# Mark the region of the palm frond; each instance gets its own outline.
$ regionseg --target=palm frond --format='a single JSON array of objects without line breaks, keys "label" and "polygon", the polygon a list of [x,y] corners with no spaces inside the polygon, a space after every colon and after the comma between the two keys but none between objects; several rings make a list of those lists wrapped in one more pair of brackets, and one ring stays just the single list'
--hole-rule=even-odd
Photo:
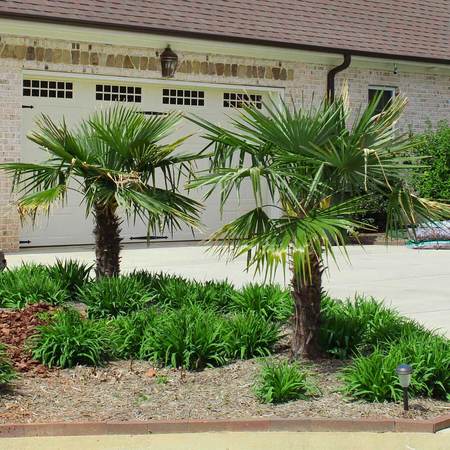
[{"label": "palm frond", "polygon": [[50,209],[56,202],[60,202],[63,206],[67,192],[67,187],[64,185],[59,185],[54,187],[21,197],[18,203],[18,207],[19,215],[23,218],[30,217],[34,220],[38,212],[42,211],[47,214],[50,214]]},{"label": "palm frond", "polygon": [[263,208],[257,208],[241,216],[223,227],[212,236],[212,242],[218,243],[217,250],[220,255],[228,254],[232,259],[245,254],[249,255],[247,267],[259,272],[264,272],[266,277],[273,278],[279,266],[285,271],[288,267],[293,271],[297,279],[304,281],[310,276],[310,263],[312,254],[322,259],[322,253],[333,258],[337,248],[345,255],[346,235],[354,229],[363,228],[367,226],[351,218],[360,210],[360,199],[356,198],[338,204],[311,211],[309,215],[301,217],[283,216],[279,218],[270,218]]}]

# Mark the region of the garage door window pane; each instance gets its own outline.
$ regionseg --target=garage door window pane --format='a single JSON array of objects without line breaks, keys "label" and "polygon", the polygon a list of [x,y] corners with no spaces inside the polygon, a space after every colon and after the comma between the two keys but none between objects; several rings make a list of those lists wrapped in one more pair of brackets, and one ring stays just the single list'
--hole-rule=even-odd
[{"label": "garage door window pane", "polygon": [[262,95],[256,94],[237,93],[229,92],[225,92],[223,95],[223,106],[226,108],[241,108],[248,105],[252,105],[259,109],[262,109]]},{"label": "garage door window pane", "polygon": [[25,79],[23,82],[23,96],[43,97],[46,98],[73,99],[73,83],[71,82],[60,81],[38,80],[30,80]]},{"label": "garage door window pane", "polygon": [[177,105],[192,106],[205,106],[205,92],[196,90],[172,89],[162,89],[162,103],[165,104]]},{"label": "garage door window pane", "polygon": [[99,84],[96,86],[95,99],[101,101],[116,101],[132,103],[141,103],[142,99],[142,87]]}]

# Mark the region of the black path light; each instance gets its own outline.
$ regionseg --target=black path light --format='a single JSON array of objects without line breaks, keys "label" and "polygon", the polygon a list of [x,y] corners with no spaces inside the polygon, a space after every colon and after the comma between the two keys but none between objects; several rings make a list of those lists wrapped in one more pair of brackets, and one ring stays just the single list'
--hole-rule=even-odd
[{"label": "black path light", "polygon": [[403,392],[403,400],[404,410],[407,411],[409,410],[408,395],[408,388],[410,384],[411,379],[412,369],[410,365],[406,364],[401,364],[396,367],[396,372],[399,378],[400,385],[402,386]]},{"label": "black path light", "polygon": [[176,53],[171,50],[170,46],[167,46],[160,56],[161,66],[162,72],[162,76],[166,78],[172,78],[174,75],[177,68],[178,62],[178,57]]}]

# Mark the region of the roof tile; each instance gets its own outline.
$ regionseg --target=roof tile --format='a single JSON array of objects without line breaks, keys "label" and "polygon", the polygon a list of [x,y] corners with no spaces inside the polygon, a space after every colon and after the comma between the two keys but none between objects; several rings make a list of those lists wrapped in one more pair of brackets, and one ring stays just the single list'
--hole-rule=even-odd
[{"label": "roof tile", "polygon": [[137,30],[149,30],[162,33],[189,33],[226,39],[255,40],[272,44],[323,48],[368,53],[378,53],[402,57],[450,60],[450,2],[446,0],[367,0],[231,0],[224,1],[206,0],[162,0],[158,1],[132,0],[119,1],[115,0],[1,0],[0,5],[0,15],[30,16],[55,21],[62,20],[111,27],[131,27]]}]

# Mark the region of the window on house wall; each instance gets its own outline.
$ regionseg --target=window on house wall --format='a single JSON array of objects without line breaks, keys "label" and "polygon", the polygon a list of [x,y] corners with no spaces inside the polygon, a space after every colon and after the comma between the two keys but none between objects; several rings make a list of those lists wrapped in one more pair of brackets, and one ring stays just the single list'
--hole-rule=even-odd
[{"label": "window on house wall", "polygon": [[369,104],[377,95],[381,95],[381,97],[375,111],[375,114],[378,114],[384,110],[393,99],[396,93],[396,88],[392,87],[382,87],[372,86],[374,87],[369,87],[368,92],[368,98]]}]

